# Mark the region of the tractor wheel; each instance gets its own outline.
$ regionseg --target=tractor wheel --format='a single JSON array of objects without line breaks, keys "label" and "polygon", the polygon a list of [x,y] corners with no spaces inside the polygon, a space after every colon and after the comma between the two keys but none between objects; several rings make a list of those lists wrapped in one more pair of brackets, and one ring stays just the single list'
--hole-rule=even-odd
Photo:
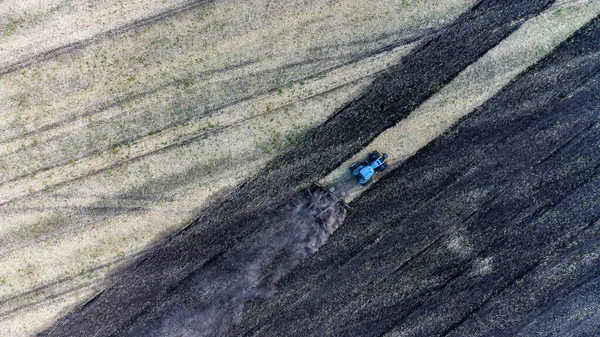
[{"label": "tractor wheel", "polygon": [[360,164],[359,162],[355,162],[355,163],[351,165],[349,169],[350,169],[351,173],[352,172],[357,168],[361,165]]},{"label": "tractor wheel", "polygon": [[381,154],[377,151],[373,151],[370,155],[369,153],[369,161],[371,161],[371,162],[379,158],[380,156],[381,158]]},{"label": "tractor wheel", "polygon": [[369,179],[367,182],[363,183],[360,184],[363,186],[367,186],[371,184],[372,180],[373,179]]},{"label": "tractor wheel", "polygon": [[383,163],[383,164],[376,168],[375,170],[378,172],[382,172],[386,170],[387,168],[387,163]]}]

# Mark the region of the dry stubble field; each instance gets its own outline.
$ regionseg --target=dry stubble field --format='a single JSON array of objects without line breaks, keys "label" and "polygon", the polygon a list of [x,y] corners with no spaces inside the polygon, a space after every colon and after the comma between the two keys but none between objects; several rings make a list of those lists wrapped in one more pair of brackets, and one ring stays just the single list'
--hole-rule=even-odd
[{"label": "dry stubble field", "polygon": [[308,129],[318,125],[365,90],[375,75],[397,62],[477,2],[472,0],[434,1],[214,1],[7,1],[0,2],[0,330],[12,336],[32,335],[103,288],[110,272],[197,217],[206,201],[244,181],[289,144],[297,142]]}]

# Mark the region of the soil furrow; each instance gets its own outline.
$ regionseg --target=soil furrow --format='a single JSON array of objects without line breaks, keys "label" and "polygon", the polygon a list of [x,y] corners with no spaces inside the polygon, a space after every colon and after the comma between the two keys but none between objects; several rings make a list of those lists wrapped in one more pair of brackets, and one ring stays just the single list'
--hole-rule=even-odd
[{"label": "soil furrow", "polygon": [[[110,288],[89,306],[85,308],[86,315],[75,313],[60,321],[48,335],[60,335],[60,331],[67,331],[73,323],[83,330],[88,326],[97,335],[122,334],[125,323],[145,309],[138,294],[142,294],[146,303],[149,293],[155,298],[162,298],[169,283],[174,284],[187,273],[182,270],[190,270],[213,253],[231,247],[258,224],[247,218],[265,208],[272,208],[324,170],[330,170],[383,130],[408,115],[413,108],[427,98],[488,50],[497,44],[518,27],[518,23],[546,8],[550,3],[546,1],[512,3],[508,5],[501,2],[485,1],[472,11],[462,17],[437,38],[412,55],[401,64],[380,77],[371,89],[356,103],[339,113],[326,124],[313,132],[304,143],[279,158],[266,168],[262,175],[249,182],[237,193],[205,212],[198,222],[152,255],[135,269],[135,275],[129,274],[126,294],[117,286]],[[110,318],[115,324],[111,327],[98,326],[93,322],[80,319],[109,304],[109,299],[117,296],[131,305],[119,312],[119,317]],[[167,270],[156,271],[157,263],[171,258],[178,260],[179,277]],[[170,275],[169,280],[152,281],[157,274]],[[331,158],[317,168],[311,163],[320,162],[317,158]],[[370,128],[363,128],[370,120],[378,120],[378,125],[368,124]],[[214,237],[219,237],[218,241],[207,245],[206,241]],[[224,212],[232,207],[238,211],[232,213]],[[139,320],[131,331],[145,321]],[[101,315],[105,320],[107,313],[105,309]],[[370,111],[368,116],[362,115],[362,111]],[[141,274],[145,282],[139,284]],[[164,306],[155,310],[169,310]],[[314,153],[315,148],[320,149],[319,153]],[[160,263],[161,269],[168,266]],[[249,204],[247,200],[257,200]]]}]

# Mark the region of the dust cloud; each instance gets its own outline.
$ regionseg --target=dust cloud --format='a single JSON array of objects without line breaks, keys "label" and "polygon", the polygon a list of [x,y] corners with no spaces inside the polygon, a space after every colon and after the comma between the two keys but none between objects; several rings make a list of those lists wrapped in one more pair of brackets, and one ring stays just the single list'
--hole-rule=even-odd
[{"label": "dust cloud", "polygon": [[191,299],[188,308],[167,306],[163,308],[169,315],[162,316],[159,328],[147,326],[131,332],[130,336],[176,336],[181,337],[214,336],[224,335],[234,326],[241,323],[245,305],[251,300],[268,298],[275,293],[277,282],[288,273],[305,258],[319,249],[342,223],[346,213],[343,205],[327,192],[317,187],[296,194],[288,205],[261,217],[261,230],[250,235],[232,249],[212,263],[196,271],[186,282],[180,295]]}]

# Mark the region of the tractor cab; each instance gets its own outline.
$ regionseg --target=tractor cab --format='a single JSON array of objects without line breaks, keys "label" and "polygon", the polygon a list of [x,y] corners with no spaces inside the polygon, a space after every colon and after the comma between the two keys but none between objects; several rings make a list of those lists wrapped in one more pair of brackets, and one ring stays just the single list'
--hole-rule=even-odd
[{"label": "tractor cab", "polygon": [[385,161],[388,157],[387,153],[382,154],[377,151],[370,153],[368,159],[362,162],[357,162],[350,166],[350,169],[354,177],[356,177],[361,185],[368,185],[371,181],[372,176],[377,172],[382,172],[388,167]]}]

